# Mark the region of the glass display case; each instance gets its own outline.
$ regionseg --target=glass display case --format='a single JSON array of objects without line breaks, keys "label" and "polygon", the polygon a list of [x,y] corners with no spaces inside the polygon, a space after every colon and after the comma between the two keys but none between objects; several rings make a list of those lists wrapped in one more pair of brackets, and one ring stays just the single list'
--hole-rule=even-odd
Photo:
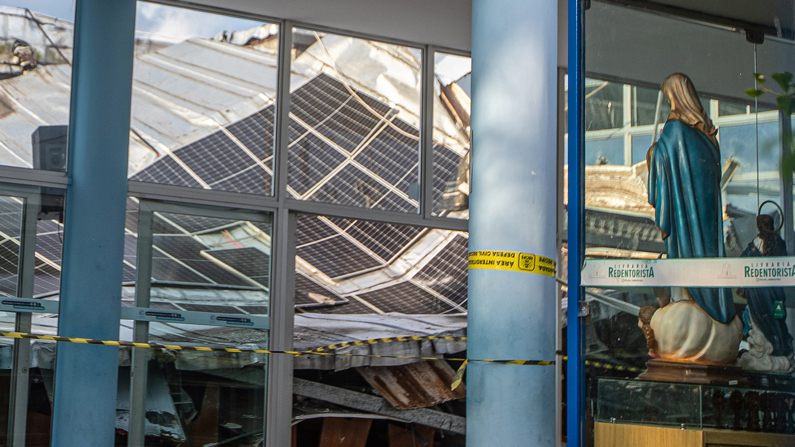
[{"label": "glass display case", "polygon": [[717,386],[712,385],[659,382],[625,379],[599,378],[597,385],[595,421],[618,424],[632,424],[679,428],[685,430],[724,429],[740,431],[787,434],[795,434],[795,386],[786,390],[782,389]]}]

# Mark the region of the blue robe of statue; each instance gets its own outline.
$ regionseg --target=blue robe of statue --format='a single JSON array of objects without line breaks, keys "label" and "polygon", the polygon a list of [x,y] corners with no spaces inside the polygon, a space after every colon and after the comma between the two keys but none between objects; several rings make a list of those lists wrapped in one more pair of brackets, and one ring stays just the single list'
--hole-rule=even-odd
[{"label": "blue robe of statue", "polygon": [[[743,314],[744,328],[744,336],[750,329],[750,316],[767,341],[773,346],[772,356],[788,356],[792,351],[792,339],[786,324],[786,306],[784,310],[784,316],[780,319],[776,319],[773,315],[775,302],[779,301],[783,303],[787,300],[783,288],[778,287],[743,288],[741,293],[746,297],[748,304]],[[759,257],[763,256],[752,240],[740,257]],[[786,256],[786,249],[782,244],[769,256]]]},{"label": "blue robe of statue", "polygon": [[[667,122],[654,148],[649,167],[648,192],[649,202],[655,209],[655,221],[664,233],[665,249],[668,259],[681,258],[724,257],[722,222],[722,210],[720,184],[721,172],[719,153],[708,137],[698,130],[675,119]],[[731,289],[719,288],[700,288],[688,287],[688,291],[695,302],[715,320],[722,323],[729,323],[736,316]]]}]

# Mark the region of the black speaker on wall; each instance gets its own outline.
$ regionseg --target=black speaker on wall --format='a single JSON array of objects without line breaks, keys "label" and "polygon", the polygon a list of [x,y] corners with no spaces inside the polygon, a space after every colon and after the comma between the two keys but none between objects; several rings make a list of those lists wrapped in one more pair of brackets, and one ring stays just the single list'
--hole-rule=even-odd
[{"label": "black speaker on wall", "polygon": [[[51,125],[49,126],[40,126],[32,133],[32,148],[33,168],[42,170],[66,172],[68,137],[68,125]],[[56,219],[63,223],[64,201],[64,191],[57,188],[41,188],[39,219]]]}]

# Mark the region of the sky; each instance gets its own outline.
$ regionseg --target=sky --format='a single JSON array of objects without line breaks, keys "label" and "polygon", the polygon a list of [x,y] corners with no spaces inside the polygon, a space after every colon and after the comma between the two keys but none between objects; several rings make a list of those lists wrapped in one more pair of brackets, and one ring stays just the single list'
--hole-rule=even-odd
[{"label": "sky", "polygon": [[[136,30],[168,37],[183,39],[190,37],[197,37],[210,38],[225,30],[231,31],[248,29],[263,24],[259,22],[247,20],[149,3],[139,2],[137,7],[136,24]],[[0,5],[7,6],[24,7],[36,12],[72,22],[74,21],[75,0],[0,0]]]}]

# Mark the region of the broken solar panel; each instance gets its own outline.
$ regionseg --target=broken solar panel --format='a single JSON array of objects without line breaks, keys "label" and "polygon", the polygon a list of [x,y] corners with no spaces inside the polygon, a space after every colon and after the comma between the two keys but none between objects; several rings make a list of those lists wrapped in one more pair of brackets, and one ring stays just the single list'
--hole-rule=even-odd
[{"label": "broken solar panel", "polygon": [[459,164],[462,157],[461,157],[444,146],[439,145],[435,145],[433,149],[433,186],[432,190],[433,206],[433,213],[437,214],[441,211],[441,204],[442,196],[445,191],[448,182],[457,181]]},{"label": "broken solar panel", "polygon": [[313,280],[299,272],[296,272],[295,279],[295,303],[296,307],[305,308],[313,308],[321,306],[334,305],[339,305],[348,301],[337,294],[337,293]]},{"label": "broken solar panel", "polygon": [[352,274],[379,267],[383,265],[382,261],[377,260],[374,256],[367,253],[358,245],[344,237],[340,235],[319,241],[307,246],[298,247],[296,251],[297,255],[331,278],[335,278]]},{"label": "broken solar panel", "polygon": [[262,251],[255,247],[245,247],[241,248],[225,249],[207,250],[202,253],[224,266],[227,266],[232,269],[255,282],[260,284],[265,287],[269,287],[270,261],[270,256]]},{"label": "broken solar panel", "polygon": [[437,314],[452,311],[452,307],[435,296],[431,293],[414,284],[409,281],[400,282],[400,283],[369,292],[356,294],[357,296],[365,300],[384,312],[396,312],[410,314]]},{"label": "broken solar panel", "polygon": [[458,235],[451,241],[412,278],[413,281],[430,288],[458,304],[463,304],[467,298],[468,238],[463,235]]},{"label": "broken solar panel", "polygon": [[225,131],[218,131],[174,150],[170,155],[164,155],[147,167],[131,177],[130,180],[190,187],[204,187],[195,178],[201,179],[210,189],[252,194],[271,194],[272,175],[265,170],[271,168],[273,152],[273,107],[272,105],[226,127]]}]

